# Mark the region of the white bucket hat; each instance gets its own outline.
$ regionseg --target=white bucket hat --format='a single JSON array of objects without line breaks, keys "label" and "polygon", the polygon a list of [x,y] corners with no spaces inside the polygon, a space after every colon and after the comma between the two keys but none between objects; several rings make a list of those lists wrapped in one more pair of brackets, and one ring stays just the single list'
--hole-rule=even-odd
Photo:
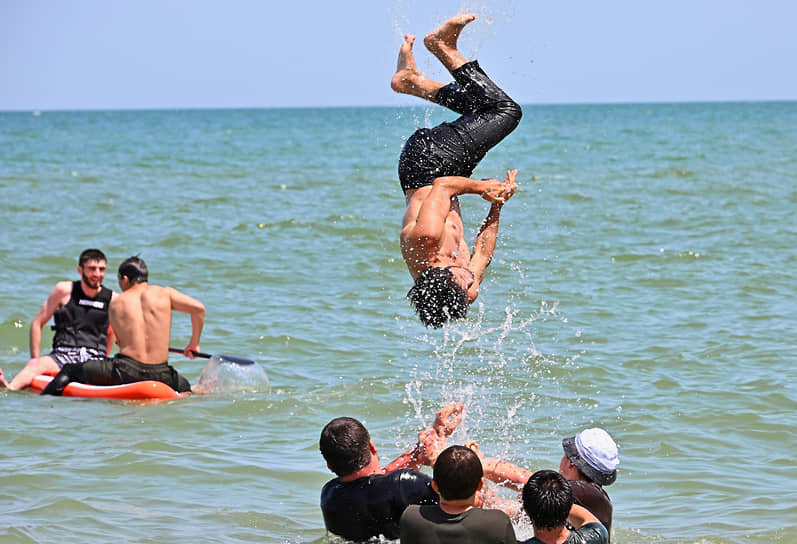
[{"label": "white bucket hat", "polygon": [[601,485],[609,485],[615,481],[617,473],[616,468],[619,463],[617,447],[610,435],[605,430],[598,428],[590,428],[579,433],[574,437],[565,438],[562,442],[565,455],[582,473],[593,481]]}]

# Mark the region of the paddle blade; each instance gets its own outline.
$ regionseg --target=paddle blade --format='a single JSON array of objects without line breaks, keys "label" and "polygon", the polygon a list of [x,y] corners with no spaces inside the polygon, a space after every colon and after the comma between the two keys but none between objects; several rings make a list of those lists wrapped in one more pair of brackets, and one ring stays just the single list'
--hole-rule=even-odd
[{"label": "paddle blade", "polygon": [[245,358],[226,355],[213,354],[210,358],[212,361],[215,357],[219,362],[220,364],[225,363],[231,363],[237,365],[243,366],[250,365],[257,365],[257,363],[253,360]]},{"label": "paddle blade", "polygon": [[207,393],[230,393],[244,391],[270,391],[270,384],[266,372],[259,364],[252,360],[220,355],[212,355],[201,373],[197,387],[196,392]]}]

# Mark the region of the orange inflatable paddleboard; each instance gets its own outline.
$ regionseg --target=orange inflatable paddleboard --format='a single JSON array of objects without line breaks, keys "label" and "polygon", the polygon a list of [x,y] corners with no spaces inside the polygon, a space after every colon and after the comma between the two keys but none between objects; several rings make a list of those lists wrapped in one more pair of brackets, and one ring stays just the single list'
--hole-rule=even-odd
[{"label": "orange inflatable paddleboard", "polygon": [[[184,397],[190,393],[178,393],[166,384],[158,381],[142,381],[123,385],[103,386],[92,385],[75,382],[70,383],[64,388],[63,396],[93,398],[101,398],[125,400],[165,400]],[[49,383],[54,377],[45,375],[37,375],[32,381],[31,388],[39,394]]]}]

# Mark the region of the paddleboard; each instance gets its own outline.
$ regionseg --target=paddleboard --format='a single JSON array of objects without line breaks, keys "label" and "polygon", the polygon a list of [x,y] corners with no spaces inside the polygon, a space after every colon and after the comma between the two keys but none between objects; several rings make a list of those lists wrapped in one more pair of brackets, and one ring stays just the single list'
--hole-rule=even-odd
[{"label": "paddleboard", "polygon": [[[125,400],[165,400],[184,397],[190,393],[178,393],[166,384],[158,381],[142,381],[128,384],[109,386],[101,386],[70,382],[65,388],[62,396],[92,398],[101,398]],[[39,394],[49,383],[54,377],[45,375],[39,375],[34,377],[30,387]]]}]

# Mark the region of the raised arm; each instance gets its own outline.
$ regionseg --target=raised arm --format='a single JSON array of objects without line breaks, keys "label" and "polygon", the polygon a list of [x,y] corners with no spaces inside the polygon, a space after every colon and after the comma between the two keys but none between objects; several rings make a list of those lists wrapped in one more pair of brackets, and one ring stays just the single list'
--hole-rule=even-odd
[{"label": "raised arm", "polygon": [[46,300],[31,321],[31,327],[29,337],[29,345],[31,358],[34,359],[40,357],[40,352],[41,332],[43,327],[51,318],[57,309],[68,301],[71,294],[72,282],[64,281],[56,284]]},{"label": "raised arm", "polygon": [[474,245],[469,268],[474,275],[475,282],[471,287],[469,294],[471,301],[476,299],[479,286],[483,280],[486,269],[492,260],[496,244],[499,225],[500,212],[504,203],[513,196],[517,186],[515,181],[517,170],[512,170],[507,172],[506,178],[501,185],[501,190],[493,194],[500,195],[497,201],[492,200],[485,195],[484,198],[491,200],[492,204],[487,216],[482,224]]},{"label": "raised arm", "polygon": [[200,352],[199,342],[204,323],[205,313],[205,306],[199,301],[172,288],[168,288],[170,293],[171,307],[174,310],[190,314],[192,326],[192,334],[191,339],[184,351],[185,356],[192,359],[195,357],[194,352]]},{"label": "raised arm", "polygon": [[520,492],[532,474],[532,472],[511,463],[494,459],[483,459],[482,464],[484,472],[484,476],[490,480],[500,485],[513,489]]},{"label": "raised arm", "polygon": [[422,465],[432,466],[440,453],[447,447],[447,437],[451,435],[463,418],[464,404],[452,403],[445,406],[439,411],[433,424],[422,431],[418,435],[418,441],[415,446],[403,453],[393,461],[384,467],[383,471],[386,473],[403,468],[419,469]]},{"label": "raised arm", "polygon": [[567,519],[574,529],[577,529],[587,523],[600,522],[588,509],[576,504],[573,504]]}]

